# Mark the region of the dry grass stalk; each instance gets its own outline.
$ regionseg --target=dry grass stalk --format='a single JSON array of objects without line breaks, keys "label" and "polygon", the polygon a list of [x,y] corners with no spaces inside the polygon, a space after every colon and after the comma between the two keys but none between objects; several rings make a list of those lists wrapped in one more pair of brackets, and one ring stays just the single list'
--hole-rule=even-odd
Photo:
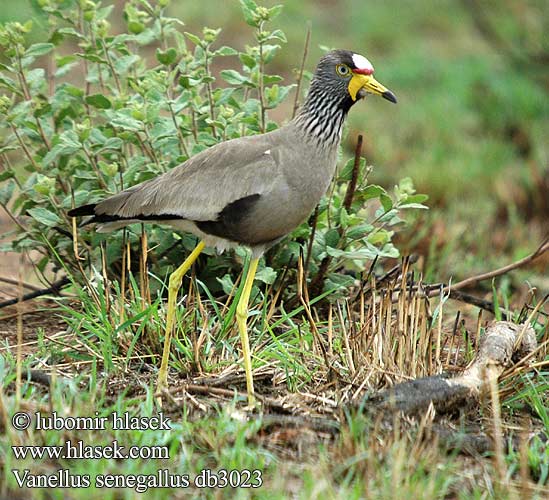
[{"label": "dry grass stalk", "polygon": [[[370,283],[370,287],[367,293],[362,292],[359,296],[358,324],[343,325],[343,319],[340,314],[340,330],[344,336],[346,331],[357,331],[350,338],[352,361],[347,360],[347,366],[353,374],[353,367],[368,367],[362,371],[362,376],[370,378],[374,387],[378,387],[387,377],[396,375],[396,382],[410,377],[426,376],[433,373],[436,366],[440,365],[440,340],[442,333],[436,334],[431,321],[429,301],[423,291],[421,279],[413,287],[413,282],[408,282],[408,260],[403,261],[402,273],[380,287],[372,276]],[[443,327],[439,324],[439,331]]]},{"label": "dry grass stalk", "polygon": [[501,409],[498,387],[498,379],[499,371],[497,367],[490,364],[486,368],[491,400],[492,416],[491,422],[492,426],[492,435],[494,446],[494,450],[495,468],[497,472],[500,485],[506,484],[506,476],[505,455],[503,446],[504,442],[504,436],[502,428]]},{"label": "dry grass stalk", "polygon": [[140,257],[139,261],[140,269],[140,292],[142,304],[142,308],[144,309],[150,305],[151,301],[147,262],[148,260],[148,245],[147,234],[143,224],[141,225],[140,248]]},{"label": "dry grass stalk", "polygon": [[[23,321],[21,313],[20,303],[17,312],[17,340],[16,363],[16,408],[19,409],[21,402],[21,389],[22,367],[22,356],[23,334]],[[23,282],[22,274],[23,266],[23,254],[20,254],[20,259],[18,277],[19,284],[17,289],[18,294],[19,304],[22,300],[23,292],[22,282]]]}]

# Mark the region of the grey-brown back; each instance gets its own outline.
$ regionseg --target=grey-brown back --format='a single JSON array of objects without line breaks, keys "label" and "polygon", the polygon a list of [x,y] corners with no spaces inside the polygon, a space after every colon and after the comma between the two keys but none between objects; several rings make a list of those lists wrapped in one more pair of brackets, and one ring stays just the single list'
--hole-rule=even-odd
[{"label": "grey-brown back", "polygon": [[309,215],[329,185],[335,168],[337,145],[328,148],[306,136],[294,121],[270,133],[226,141],[200,153],[181,165],[158,177],[123,191],[100,202],[95,208],[96,221],[109,223],[114,227],[120,227],[125,221],[146,220],[168,221],[171,217],[195,222],[202,232],[253,246],[277,240],[292,230]]}]

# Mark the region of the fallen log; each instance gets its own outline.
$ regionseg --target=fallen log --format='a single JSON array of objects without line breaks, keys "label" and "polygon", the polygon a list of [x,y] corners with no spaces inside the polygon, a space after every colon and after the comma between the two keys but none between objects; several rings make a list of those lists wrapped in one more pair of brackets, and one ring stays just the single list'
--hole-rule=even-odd
[{"label": "fallen log", "polygon": [[399,384],[367,398],[363,407],[369,411],[402,412],[413,416],[422,415],[432,404],[437,414],[446,414],[458,411],[477,403],[481,395],[489,389],[490,376],[499,377],[504,370],[536,349],[537,341],[533,328],[528,325],[519,325],[505,321],[498,321],[488,326],[484,335],[481,339],[478,352],[474,359],[462,373],[456,376],[450,376],[445,374],[417,379]]}]

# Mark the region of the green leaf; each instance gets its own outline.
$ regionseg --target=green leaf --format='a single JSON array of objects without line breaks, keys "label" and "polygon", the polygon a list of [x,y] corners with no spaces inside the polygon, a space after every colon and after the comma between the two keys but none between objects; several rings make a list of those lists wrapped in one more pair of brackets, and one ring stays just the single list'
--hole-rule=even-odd
[{"label": "green leaf", "polygon": [[279,4],[278,4],[269,9],[269,20],[271,21],[275,19],[281,12],[283,8],[283,5]]},{"label": "green leaf", "polygon": [[[3,171],[0,171],[0,182],[10,178],[14,178],[15,176],[14,172],[11,170],[7,170]],[[10,147],[6,148],[0,148],[0,153],[1,153],[7,150],[14,150],[19,149],[16,147]]]},{"label": "green leaf", "polygon": [[376,247],[371,247],[374,249],[364,248],[353,251],[346,251],[330,247],[327,247],[326,252],[329,255],[335,258],[342,258],[355,260],[370,259],[375,258],[378,253]]},{"label": "green leaf", "polygon": [[255,274],[255,279],[263,282],[267,284],[273,284],[277,276],[277,272],[272,268],[270,267],[266,267],[257,272],[256,276]]},{"label": "green leaf", "polygon": [[245,53],[239,53],[239,58],[243,64],[247,67],[251,69],[255,67],[257,64],[256,60],[250,55]]},{"label": "green leaf", "polygon": [[222,46],[222,47],[215,51],[214,55],[217,56],[231,56],[238,55],[238,51],[234,49],[231,47],[226,46]]},{"label": "green leaf", "polygon": [[12,143],[13,144],[10,144],[0,147],[0,153],[3,153],[9,151],[17,150],[20,148],[19,146]]},{"label": "green leaf", "polygon": [[120,150],[123,145],[123,140],[117,137],[112,137],[107,140],[103,145],[100,150],[100,151],[109,150]]},{"label": "green leaf", "polygon": [[380,186],[376,185],[368,185],[367,187],[362,190],[361,191],[361,198],[365,201],[369,199],[376,198],[386,194],[386,190]]},{"label": "green leaf", "polygon": [[230,295],[234,288],[234,283],[230,274],[225,274],[222,278],[216,277],[216,280],[221,284],[223,291],[226,295]]},{"label": "green leaf", "polygon": [[[277,29],[278,30],[275,30],[270,34],[269,39],[277,39],[284,43],[288,42],[287,41],[287,38],[285,34],[281,30]],[[280,6],[281,8],[283,7],[281,6]]]},{"label": "green leaf", "polygon": [[60,156],[73,154],[81,149],[81,144],[76,133],[72,130],[68,130],[60,136],[59,143],[54,146],[46,155],[42,161],[42,165],[46,167]]},{"label": "green leaf", "polygon": [[59,87],[61,88],[68,94],[73,97],[81,98],[84,94],[84,90],[72,85],[68,84],[63,84],[63,85]]},{"label": "green leaf", "polygon": [[50,52],[55,46],[51,43],[37,43],[30,46],[25,52],[24,57],[38,57],[46,54]]},{"label": "green leaf", "polygon": [[420,203],[404,203],[397,206],[400,209],[430,209],[427,206]]},{"label": "green leaf", "polygon": [[264,45],[263,49],[263,53],[264,63],[267,64],[271,62],[281,47],[280,45],[276,44],[274,45]]},{"label": "green leaf", "polygon": [[374,228],[374,226],[370,224],[360,224],[352,227],[347,230],[346,235],[349,239],[353,240],[360,239],[368,235]]},{"label": "green leaf", "polygon": [[77,56],[92,62],[94,62],[102,64],[108,64],[107,60],[98,56],[94,54],[88,54],[76,53]]},{"label": "green leaf", "polygon": [[252,0],[240,0],[240,2],[244,17],[246,23],[253,27],[257,27],[258,23],[254,15],[257,10],[257,4]]},{"label": "green leaf", "polygon": [[34,117],[39,118],[51,112],[52,108],[51,104],[47,103],[48,104],[44,104],[37,108],[33,114]]},{"label": "green leaf", "polygon": [[427,200],[428,200],[429,196],[425,194],[416,194],[414,195],[407,196],[403,203],[409,204],[412,203],[422,203]]},{"label": "green leaf", "polygon": [[384,193],[379,196],[379,199],[382,205],[385,212],[389,212],[393,207],[393,203],[392,199],[386,194]]},{"label": "green leaf", "polygon": [[177,52],[175,48],[169,48],[165,51],[158,49],[156,51],[156,57],[159,62],[164,65],[168,66],[174,63],[177,58]]},{"label": "green leaf", "polygon": [[338,230],[334,228],[332,228],[327,231],[324,237],[326,245],[326,246],[330,247],[335,248],[339,242],[340,238],[340,236]]},{"label": "green leaf", "polygon": [[193,34],[188,32],[184,32],[184,35],[193,43],[198,46],[200,46],[202,41],[201,40],[199,37]]},{"label": "green leaf", "polygon": [[131,117],[119,112],[120,113],[113,114],[110,119],[110,123],[112,126],[122,128],[127,130],[136,131],[142,129],[142,123],[139,121]]},{"label": "green leaf", "polygon": [[0,75],[0,87],[4,87],[13,92],[18,94],[22,94],[21,93],[18,88],[16,82],[10,78]]},{"label": "green leaf", "polygon": [[132,55],[128,55],[120,57],[114,62],[115,71],[119,74],[126,74],[130,68],[133,65],[140,60],[139,56],[135,54],[130,54]]},{"label": "green leaf", "polygon": [[61,223],[61,219],[54,213],[42,207],[38,207],[28,210],[28,214],[34,219],[40,223],[49,227],[52,227],[60,223]]},{"label": "green leaf", "polygon": [[182,75],[179,79],[178,82],[180,86],[186,89],[187,89],[191,88],[192,84],[191,86],[190,78],[186,75]]},{"label": "green leaf", "polygon": [[268,85],[282,81],[283,79],[281,76],[277,75],[264,75],[263,77],[263,81],[264,85]]},{"label": "green leaf", "polygon": [[81,39],[85,39],[85,36],[80,33],[73,28],[68,27],[57,29],[57,33],[59,33],[63,35],[67,35],[74,36]]},{"label": "green leaf", "polygon": [[58,68],[62,67],[77,60],[76,56],[70,55],[66,55],[68,56],[56,57],[55,60],[56,64]]},{"label": "green leaf", "polygon": [[388,231],[384,230],[380,230],[378,231],[373,233],[368,236],[367,239],[368,243],[369,243],[373,245],[383,245],[389,242],[391,234]]},{"label": "green leaf", "polygon": [[234,70],[223,70],[220,74],[223,79],[228,83],[234,85],[250,84],[249,80],[238,72]]},{"label": "green leaf", "polygon": [[352,158],[346,162],[339,175],[339,179],[342,181],[349,181],[351,180],[354,163],[354,159]]},{"label": "green leaf", "polygon": [[67,74],[71,69],[79,64],[78,60],[77,62],[72,62],[64,65],[55,71],[55,75],[54,73],[55,78],[59,78]]},{"label": "green leaf", "polygon": [[339,217],[339,221],[342,228],[347,228],[349,224],[349,216],[347,210],[343,206],[340,211]]},{"label": "green leaf", "polygon": [[345,291],[352,287],[354,283],[355,279],[353,276],[336,273],[331,273],[325,281],[324,290],[340,290]]},{"label": "green leaf", "polygon": [[42,68],[35,68],[27,73],[27,81],[29,85],[39,87],[45,84],[46,80],[45,79],[45,70]]},{"label": "green leaf", "polygon": [[[114,5],[110,5],[99,9],[97,9],[97,19],[101,20],[103,19],[107,19],[110,15],[113,9],[114,9]],[[147,3],[142,0],[142,3]],[[152,11],[152,7],[149,6],[149,7]]]},{"label": "green leaf", "polygon": [[96,108],[101,109],[110,109],[112,106],[110,100],[101,94],[94,94],[86,97],[85,100],[86,103]]},{"label": "green leaf", "polygon": [[128,29],[132,34],[137,35],[141,34],[145,29],[145,25],[139,21],[131,20],[129,21],[128,22]]},{"label": "green leaf", "polygon": [[1,188],[0,186],[0,202],[2,205],[6,205],[10,200],[13,194],[16,185],[13,179],[9,179]]}]

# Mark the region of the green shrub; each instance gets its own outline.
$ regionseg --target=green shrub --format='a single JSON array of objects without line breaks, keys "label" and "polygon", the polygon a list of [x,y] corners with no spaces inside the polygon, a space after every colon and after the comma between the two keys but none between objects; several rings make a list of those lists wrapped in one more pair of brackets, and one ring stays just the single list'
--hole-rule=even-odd
[{"label": "green shrub", "polygon": [[[65,214],[71,207],[98,200],[171,169],[198,152],[218,142],[240,136],[260,133],[278,127],[268,117],[268,112],[285,100],[294,85],[283,85],[281,76],[269,74],[266,69],[286,40],[283,31],[268,28],[282,7],[263,8],[248,0],[241,1],[245,22],[252,28],[254,43],[242,51],[216,43],[220,30],[207,28],[199,35],[183,32],[183,22],[165,15],[166,0],[160,0],[154,5],[146,0],[129,0],[124,7],[125,31],[116,35],[109,21],[114,5],[104,6],[97,0],[38,0],[38,4],[47,16],[50,29],[47,41],[26,45],[26,38],[33,24],[8,23],[0,28],[0,45],[5,56],[0,72],[0,204],[22,220],[14,238],[3,244],[3,250],[38,250],[42,256],[37,266],[42,270],[59,256],[69,270],[80,269],[73,247],[71,219]],[[391,198],[383,188],[367,184],[365,160],[355,165],[351,158],[342,169],[329,195],[320,203],[315,219],[314,241],[311,224],[305,223],[266,256],[270,266],[259,271],[258,278],[271,284],[284,266],[295,267],[300,252],[311,253],[307,260],[310,280],[321,270],[317,280],[344,289],[354,277],[338,272],[343,268],[360,271],[376,256],[398,257],[398,251],[390,242],[402,208],[423,208],[424,195],[416,195],[409,179],[402,182]],[[87,229],[79,230],[80,253],[89,252],[92,264],[101,266],[100,248],[106,239],[106,263],[110,272],[117,275],[126,238],[137,256],[142,228],[137,225],[106,236]],[[152,273],[163,277],[197,241],[192,235],[177,235],[164,227],[151,225],[147,230],[149,248],[154,248],[148,258]],[[236,254],[217,256],[211,252],[199,268],[201,277],[213,289],[228,291],[236,278],[232,273]],[[241,70],[225,70],[214,76],[211,69],[217,58],[231,57]],[[359,180],[353,196],[344,201],[354,167]]]}]

